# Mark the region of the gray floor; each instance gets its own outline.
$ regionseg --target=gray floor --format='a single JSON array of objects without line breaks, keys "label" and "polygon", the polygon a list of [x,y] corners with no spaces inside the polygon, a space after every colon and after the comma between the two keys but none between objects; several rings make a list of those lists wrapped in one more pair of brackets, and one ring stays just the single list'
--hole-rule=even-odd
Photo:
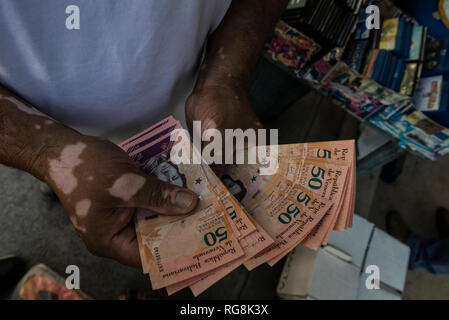
[{"label": "gray floor", "polygon": [[[397,210],[410,227],[413,232],[427,239],[437,239],[437,233],[435,223],[435,211],[438,206],[449,208],[449,155],[435,162],[420,159],[409,154],[406,159],[403,171],[398,180],[391,184],[386,184],[381,181],[377,184],[375,195],[371,206],[368,218],[380,228],[385,228],[385,214],[391,210]],[[414,271],[409,270],[403,299],[449,299],[449,275],[434,275],[422,270]]]}]

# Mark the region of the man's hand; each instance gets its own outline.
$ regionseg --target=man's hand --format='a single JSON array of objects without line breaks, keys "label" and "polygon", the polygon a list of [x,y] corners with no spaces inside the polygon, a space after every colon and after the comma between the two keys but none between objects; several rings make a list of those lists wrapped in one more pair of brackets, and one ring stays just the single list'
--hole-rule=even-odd
[{"label": "man's hand", "polygon": [[187,214],[194,209],[198,201],[197,195],[190,191],[158,180],[149,176],[137,167],[124,151],[107,140],[83,135],[53,120],[10,92],[0,86],[0,163],[26,171],[49,184],[58,196],[76,229],[90,251],[95,254],[115,259],[122,263],[138,267],[140,260],[133,221],[136,208],[148,209],[157,213],[169,215]]},{"label": "man's hand", "polygon": [[57,194],[77,231],[91,253],[101,256],[112,258],[122,263],[136,267],[140,266],[140,260],[133,219],[137,207],[147,209],[160,214],[171,215],[187,214],[194,209],[198,201],[196,194],[190,191],[158,180],[147,175],[136,166],[126,153],[109,141],[97,138],[78,135],[64,145],[48,149],[44,155],[40,155],[41,168],[47,173],[44,178]]},{"label": "man's hand", "polygon": [[[186,121],[189,126],[189,129],[192,134],[192,121],[201,121],[201,135],[208,129],[218,129],[224,138],[224,129],[234,129],[239,128],[244,131],[249,128],[258,129],[263,127],[249,104],[247,93],[243,88],[224,84],[220,85],[205,87],[198,91],[194,91],[187,101],[186,106]],[[226,167],[223,165],[211,165],[212,168],[218,176],[222,176]]]},{"label": "man's hand", "polygon": [[[213,128],[219,130],[223,135],[224,129],[260,129],[262,125],[249,104],[246,88],[252,70],[259,58],[262,49],[276,22],[287,4],[288,0],[241,0],[232,2],[228,11],[220,24],[208,40],[204,60],[194,89],[186,104],[186,120],[192,134],[192,121],[201,120],[201,135],[205,130]],[[223,172],[224,166],[212,166],[215,172],[219,175]]]}]

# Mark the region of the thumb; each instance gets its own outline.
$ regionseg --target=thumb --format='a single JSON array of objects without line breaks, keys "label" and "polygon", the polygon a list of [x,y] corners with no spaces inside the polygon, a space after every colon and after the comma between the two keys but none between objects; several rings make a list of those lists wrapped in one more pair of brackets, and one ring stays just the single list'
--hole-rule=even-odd
[{"label": "thumb", "polygon": [[198,200],[198,196],[193,192],[185,188],[182,188],[159,180],[150,176],[146,176],[144,184],[135,194],[131,199],[124,204],[125,207],[141,208],[150,210],[159,214],[172,215],[178,215],[190,213],[197,206]]}]

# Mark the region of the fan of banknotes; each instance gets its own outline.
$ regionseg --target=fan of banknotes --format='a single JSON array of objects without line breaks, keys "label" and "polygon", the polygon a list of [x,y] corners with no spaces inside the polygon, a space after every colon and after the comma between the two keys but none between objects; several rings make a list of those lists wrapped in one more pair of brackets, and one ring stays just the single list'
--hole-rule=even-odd
[{"label": "fan of banknotes", "polygon": [[[254,164],[231,165],[220,180],[204,161],[199,164],[171,162],[171,150],[175,144],[171,134],[182,127],[173,117],[169,117],[137,135],[121,143],[120,147],[148,174],[162,180],[191,190],[199,195],[200,201],[193,213],[186,216],[164,216],[142,209],[137,210],[135,224],[143,271],[149,275],[153,289],[165,288],[170,295],[188,286],[196,297],[242,264],[250,271],[265,262],[272,267],[299,244],[315,249],[326,243],[333,230],[342,231],[352,226],[355,196],[355,146],[353,140],[283,145],[277,146],[277,170],[270,175],[260,174],[265,164],[258,158]],[[189,144],[186,148],[193,149],[189,141],[176,142]]]}]

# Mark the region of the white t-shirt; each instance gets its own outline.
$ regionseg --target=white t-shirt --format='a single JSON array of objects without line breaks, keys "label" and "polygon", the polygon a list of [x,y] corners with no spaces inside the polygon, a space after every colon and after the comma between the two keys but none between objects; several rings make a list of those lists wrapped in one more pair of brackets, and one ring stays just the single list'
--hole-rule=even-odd
[{"label": "white t-shirt", "polygon": [[175,89],[191,82],[195,75],[207,36],[219,25],[232,0],[42,0],[36,1],[14,0],[0,0],[0,84],[16,92],[39,109],[57,120],[74,127],[106,132],[132,125],[148,126],[169,113],[168,107]]}]

